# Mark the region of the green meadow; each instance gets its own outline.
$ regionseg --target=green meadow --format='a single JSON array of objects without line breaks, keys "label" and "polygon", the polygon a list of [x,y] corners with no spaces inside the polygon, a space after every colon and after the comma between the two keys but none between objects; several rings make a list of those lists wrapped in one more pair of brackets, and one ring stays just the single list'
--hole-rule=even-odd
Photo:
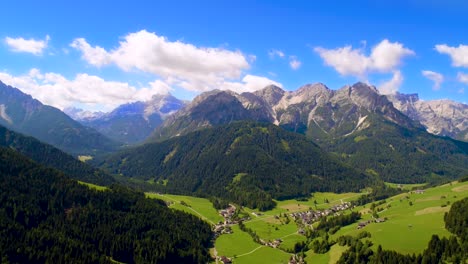
[{"label": "green meadow", "polygon": [[220,221],[224,221],[224,219],[219,215],[218,211],[214,208],[212,204],[208,199],[188,196],[175,195],[151,193],[146,193],[147,198],[155,198],[163,200],[167,202],[171,203],[170,207],[176,209],[184,211],[195,215],[207,221],[212,224],[218,223]]},{"label": "green meadow", "polygon": [[[383,210],[377,214],[382,218],[388,218],[387,222],[379,223],[372,223],[360,230],[357,229],[357,223],[344,227],[331,237],[336,238],[342,235],[350,235],[354,236],[365,230],[372,234],[371,240],[375,246],[380,244],[384,249],[393,250],[403,253],[421,253],[427,246],[427,244],[433,234],[441,236],[449,236],[450,234],[445,228],[443,217],[445,212],[448,212],[452,203],[463,198],[468,197],[468,182],[454,183],[427,189],[421,194],[410,192],[404,193],[387,199],[385,203],[377,207]],[[363,213],[363,219],[371,219],[372,217],[369,211],[370,204],[355,209]]]},{"label": "green meadow", "polygon": [[[335,239],[343,235],[355,236],[364,231],[371,232],[371,238],[365,238],[372,241],[375,249],[379,244],[385,249],[409,254],[422,252],[433,234],[441,236],[451,235],[445,228],[443,218],[453,202],[468,197],[468,182],[454,182],[449,184],[427,189],[422,194],[411,191],[414,187],[422,187],[422,185],[399,185],[406,192],[387,199],[381,204],[375,207],[380,218],[388,218],[384,223],[372,223],[361,229],[357,230],[357,223],[343,227],[329,238]],[[243,214],[249,216],[251,220],[245,221],[245,226],[253,230],[262,240],[269,241],[280,239],[284,242],[277,248],[272,248],[255,243],[249,234],[240,230],[236,224],[232,226],[233,234],[224,234],[217,238],[212,253],[216,251],[218,256],[226,256],[232,258],[234,263],[287,263],[291,254],[286,252],[292,249],[297,242],[306,241],[305,237],[297,233],[298,226],[289,214],[293,212],[328,208],[339,203],[351,201],[359,198],[363,193],[315,193],[312,197],[306,200],[293,200],[277,201],[277,206],[270,211],[260,212],[247,208],[242,208]],[[224,220],[208,199],[188,196],[146,193],[146,197],[161,199],[170,203],[170,207],[193,214],[212,224]],[[306,259],[307,263],[335,263],[347,248],[335,244],[326,254],[317,254],[309,250]],[[362,213],[362,221],[372,219],[371,204],[367,204],[353,209]],[[98,190],[104,190],[108,187],[79,182]],[[397,188],[398,184],[387,184]]]},{"label": "green meadow", "polygon": [[89,187],[90,189],[94,189],[99,191],[103,191],[108,189],[108,187],[97,185],[90,183],[79,181],[77,182],[80,184],[85,185]]}]

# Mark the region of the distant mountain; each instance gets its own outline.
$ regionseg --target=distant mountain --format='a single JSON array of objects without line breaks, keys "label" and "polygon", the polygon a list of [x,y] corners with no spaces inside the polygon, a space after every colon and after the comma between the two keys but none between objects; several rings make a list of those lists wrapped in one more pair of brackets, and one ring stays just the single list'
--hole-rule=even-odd
[{"label": "distant mountain", "polygon": [[82,121],[93,120],[103,116],[105,113],[100,111],[96,112],[89,111],[78,108],[72,107],[68,107],[63,110],[63,112],[73,119],[77,121]]},{"label": "distant mountain", "polygon": [[118,144],[91,128],[86,127],[75,121],[58,109],[50,106],[45,105],[17,89],[0,82],[0,124],[8,128],[21,133],[32,136],[42,141],[52,145],[68,153],[75,155],[93,155],[114,150],[117,148]]},{"label": "distant mountain", "polygon": [[[275,125],[266,123],[234,122],[228,125],[223,125],[197,131],[159,143],[147,144],[118,153],[106,159],[101,165],[112,173],[145,180],[154,180],[155,184],[163,191],[174,193],[221,197],[241,204],[262,209],[270,208],[274,205],[271,199],[284,199],[307,196],[313,191],[332,191],[337,192],[356,191],[371,184],[371,178],[343,164],[323,151],[318,146],[299,134],[287,131]],[[222,98],[229,102],[232,98],[222,93]]]},{"label": "distant mountain", "polygon": [[0,125],[0,146],[1,146],[13,149],[40,164],[47,167],[51,167],[63,172],[74,179],[90,183],[107,186],[115,182],[112,176],[102,171],[80,161],[52,146],[41,142],[34,138],[22,135],[18,133],[11,131]]},{"label": "distant mountain", "polygon": [[193,131],[238,120],[261,121],[273,123],[288,130],[304,134],[326,150],[334,152],[341,160],[355,167],[369,172],[387,181],[408,182],[420,182],[443,178],[456,178],[468,172],[468,151],[465,143],[433,136],[425,131],[424,127],[417,121],[413,120],[395,108],[391,102],[374,87],[360,82],[337,90],[331,90],[321,83],[306,85],[295,91],[287,92],[273,85],[257,92],[237,94],[229,91],[214,91],[200,95],[191,103],[163,123],[149,139],[153,141],[159,141]]},{"label": "distant mountain", "polygon": [[428,132],[437,135],[450,137],[467,142],[468,142],[468,105],[450,100],[436,100],[426,101],[420,100],[417,94],[404,94],[399,93],[392,95],[388,95],[389,100],[393,102],[394,106],[403,113],[407,115],[412,119],[421,122],[426,128]]},{"label": "distant mountain", "polygon": [[114,140],[128,144],[132,144],[140,142],[144,140],[169,116],[184,106],[185,102],[178,99],[169,94],[167,95],[154,95],[150,101],[142,102],[136,102],[122,105],[118,107],[110,113],[94,113],[72,110],[68,114],[85,125],[94,128],[101,133]]}]

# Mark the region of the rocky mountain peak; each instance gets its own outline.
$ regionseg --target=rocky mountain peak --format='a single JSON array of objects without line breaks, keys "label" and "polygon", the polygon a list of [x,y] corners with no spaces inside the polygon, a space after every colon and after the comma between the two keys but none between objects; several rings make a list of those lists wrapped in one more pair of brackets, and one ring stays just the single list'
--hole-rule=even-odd
[{"label": "rocky mountain peak", "polygon": [[276,105],[286,93],[283,89],[277,86],[273,85],[270,85],[260,90],[254,92],[255,95],[264,99],[267,104],[272,105]]},{"label": "rocky mountain peak", "polygon": [[397,109],[412,119],[421,123],[425,127],[427,131],[433,134],[452,137],[459,140],[468,141],[468,105],[445,99],[428,101],[420,100],[417,94],[397,94],[393,95],[387,95],[387,97]]}]

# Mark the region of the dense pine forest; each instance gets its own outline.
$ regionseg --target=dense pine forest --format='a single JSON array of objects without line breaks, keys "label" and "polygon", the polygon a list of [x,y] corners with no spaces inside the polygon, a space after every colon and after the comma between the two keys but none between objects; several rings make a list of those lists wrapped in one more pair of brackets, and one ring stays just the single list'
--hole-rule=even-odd
[{"label": "dense pine forest", "polygon": [[290,132],[268,123],[236,122],[229,124],[194,132],[159,143],[148,144],[116,154],[105,160],[101,166],[112,173],[154,182],[155,188],[172,193],[205,196],[213,196],[233,201],[251,208],[268,209],[274,206],[272,199],[287,199],[308,196],[315,191],[328,191],[337,192],[356,191],[372,184],[372,178],[349,167],[323,151],[315,144],[302,135]]},{"label": "dense pine forest", "polygon": [[69,176],[74,179],[96,184],[101,185],[109,185],[115,182],[112,176],[103,172],[103,171],[95,168],[76,159],[70,155],[52,146],[42,142],[32,137],[26,136],[16,132],[7,129],[0,125],[0,146],[8,147],[17,151],[38,163],[51,167],[64,172]]},{"label": "dense pine forest", "polygon": [[169,209],[162,201],[146,199],[144,194],[114,184],[106,191],[91,190],[53,169],[44,168],[13,150],[0,147],[0,258],[2,263],[109,263],[113,262],[136,263],[205,263],[210,260],[208,249],[212,235],[210,226],[194,216]]}]

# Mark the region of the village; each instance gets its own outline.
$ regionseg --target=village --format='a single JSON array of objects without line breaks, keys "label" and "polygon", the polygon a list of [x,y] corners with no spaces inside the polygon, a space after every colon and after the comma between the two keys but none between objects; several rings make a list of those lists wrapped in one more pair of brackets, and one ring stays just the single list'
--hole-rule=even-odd
[{"label": "village", "polygon": [[[310,210],[302,212],[298,212],[290,213],[289,216],[293,218],[296,222],[300,220],[302,225],[310,225],[320,220],[320,218],[332,215],[338,215],[342,211],[353,208],[350,202],[343,202],[340,204],[336,205],[324,210],[315,210],[317,211]],[[213,226],[214,235],[214,239],[223,234],[231,234],[232,232],[231,225],[239,224],[239,222],[251,220],[247,217],[236,219],[237,207],[231,204],[226,208],[218,212],[224,218],[224,222],[220,222]],[[262,245],[274,248],[278,248],[282,244],[282,239],[276,239],[272,241],[266,241],[261,238],[258,242]],[[232,263],[232,259],[228,258],[225,256],[219,256],[218,259],[221,263]],[[295,256],[290,259],[290,263],[302,263],[303,259]],[[298,227],[298,234],[305,235],[305,231],[303,227]],[[250,213],[256,217],[262,216],[263,214],[259,212]],[[274,218],[279,218],[275,214]]]},{"label": "village", "polygon": [[302,212],[295,212],[290,214],[290,216],[294,218],[294,220],[301,220],[301,222],[305,225],[310,225],[318,221],[322,217],[323,217],[334,214],[339,214],[340,211],[345,211],[343,210],[351,209],[352,207],[351,203],[347,202],[345,202],[340,204],[332,206],[331,208],[323,210],[315,210],[317,211],[310,210]]}]

